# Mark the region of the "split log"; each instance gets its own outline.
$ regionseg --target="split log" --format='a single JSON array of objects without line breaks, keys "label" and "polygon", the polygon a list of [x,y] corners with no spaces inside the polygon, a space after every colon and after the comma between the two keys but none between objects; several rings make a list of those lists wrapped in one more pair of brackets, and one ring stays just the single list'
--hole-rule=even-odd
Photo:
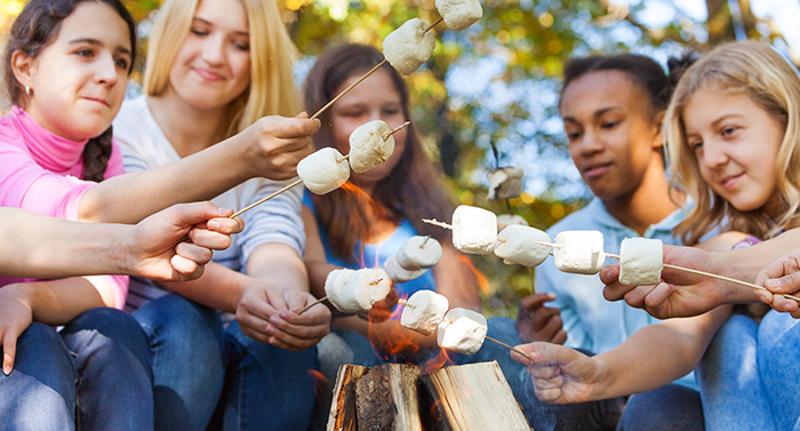
[{"label": "split log", "polygon": [[418,366],[407,364],[387,364],[372,368],[367,374],[361,377],[356,384],[356,398],[358,427],[358,431],[422,431],[422,425],[419,413],[419,402],[417,392],[417,388],[420,371]]},{"label": "split log", "polygon": [[367,367],[352,365],[343,365],[338,369],[336,384],[333,391],[333,397],[327,427],[327,431],[357,431],[356,414],[356,382],[368,371]]},{"label": "split log", "polygon": [[444,367],[420,378],[428,391],[434,406],[433,419],[436,429],[451,431],[486,430],[507,431],[531,430],[497,362],[493,361],[466,365]]}]

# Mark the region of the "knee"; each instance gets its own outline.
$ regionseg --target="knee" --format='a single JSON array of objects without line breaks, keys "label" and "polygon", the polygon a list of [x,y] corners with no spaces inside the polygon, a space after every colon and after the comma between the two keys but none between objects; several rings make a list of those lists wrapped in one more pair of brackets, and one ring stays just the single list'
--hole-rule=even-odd
[{"label": "knee", "polygon": [[655,390],[634,395],[627,402],[619,428],[626,431],[645,430],[704,430],[704,420],[701,401],[698,392],[691,389],[674,384],[670,384]]},{"label": "knee", "polygon": [[217,312],[186,299],[178,295],[167,295],[145,305],[134,313],[134,317],[150,336],[157,335],[169,338],[176,337],[184,339],[211,338],[221,345],[223,338],[222,322]]},{"label": "knee", "polygon": [[21,335],[17,342],[17,348],[15,362],[15,370],[28,375],[39,377],[41,381],[45,381],[52,385],[69,386],[73,384],[76,376],[69,353],[58,333],[49,326],[34,321]]}]

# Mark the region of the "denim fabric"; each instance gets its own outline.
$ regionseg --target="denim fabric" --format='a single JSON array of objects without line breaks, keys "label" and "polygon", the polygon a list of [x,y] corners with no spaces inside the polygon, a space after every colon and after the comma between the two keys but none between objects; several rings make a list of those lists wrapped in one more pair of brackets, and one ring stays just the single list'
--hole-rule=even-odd
[{"label": "denim fabric", "polygon": [[670,431],[674,430],[689,431],[701,431],[705,429],[703,411],[699,392],[695,390],[679,384],[669,384],[657,389],[631,396],[627,401],[622,419],[617,427],[617,431]]}]

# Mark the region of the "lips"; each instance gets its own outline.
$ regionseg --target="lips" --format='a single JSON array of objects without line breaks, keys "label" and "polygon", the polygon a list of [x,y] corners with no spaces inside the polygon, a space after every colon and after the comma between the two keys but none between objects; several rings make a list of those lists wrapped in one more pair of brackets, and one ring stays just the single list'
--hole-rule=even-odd
[{"label": "lips", "polygon": [[610,169],[613,163],[614,162],[607,162],[603,163],[597,163],[586,166],[581,170],[582,174],[588,179],[595,179],[600,177],[607,173]]},{"label": "lips", "polygon": [[212,71],[208,69],[195,67],[191,69],[200,76],[203,80],[212,82],[216,82],[221,81],[225,79],[223,75]]},{"label": "lips", "polygon": [[100,97],[96,97],[84,96],[82,98],[89,101],[104,105],[105,106],[110,108],[110,103],[105,99]]},{"label": "lips", "polygon": [[740,174],[729,175],[724,177],[720,179],[719,183],[723,188],[727,190],[731,190],[736,187],[738,183],[740,178],[744,177],[744,173],[738,173]]}]

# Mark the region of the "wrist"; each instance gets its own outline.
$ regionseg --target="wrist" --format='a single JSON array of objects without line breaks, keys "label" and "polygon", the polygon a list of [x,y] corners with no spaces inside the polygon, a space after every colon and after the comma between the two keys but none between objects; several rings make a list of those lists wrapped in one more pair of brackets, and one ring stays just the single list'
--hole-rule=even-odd
[{"label": "wrist", "polygon": [[111,258],[111,263],[115,273],[119,274],[136,275],[141,275],[141,264],[144,257],[141,252],[141,248],[137,242],[137,233],[138,225],[116,225],[112,231],[111,238],[111,246],[109,255]]},{"label": "wrist", "polygon": [[590,394],[587,400],[594,400],[607,399],[620,396],[615,389],[615,383],[621,380],[618,376],[615,376],[614,369],[602,354],[594,357],[587,357],[586,360],[594,362],[594,373],[590,380]]},{"label": "wrist", "polygon": [[36,294],[35,283],[13,283],[0,288],[0,295],[1,297],[17,301],[25,305],[32,310],[34,309],[36,302]]},{"label": "wrist", "polygon": [[[755,294],[755,288],[733,283],[718,279],[712,279],[713,284],[720,293],[722,304],[735,304],[759,302]],[[711,272],[715,274],[738,280],[747,281],[752,281],[746,275],[741,273],[737,269],[736,265],[731,265],[729,261],[730,253],[720,252],[709,252],[709,256]]]},{"label": "wrist", "polygon": [[251,130],[252,125],[241,132],[235,135],[225,142],[219,147],[226,147],[223,154],[226,154],[231,157],[231,166],[239,166],[243,169],[234,169],[235,174],[240,182],[260,176],[259,167],[254,161],[261,160],[262,156],[252,144],[253,139],[250,138]]}]

